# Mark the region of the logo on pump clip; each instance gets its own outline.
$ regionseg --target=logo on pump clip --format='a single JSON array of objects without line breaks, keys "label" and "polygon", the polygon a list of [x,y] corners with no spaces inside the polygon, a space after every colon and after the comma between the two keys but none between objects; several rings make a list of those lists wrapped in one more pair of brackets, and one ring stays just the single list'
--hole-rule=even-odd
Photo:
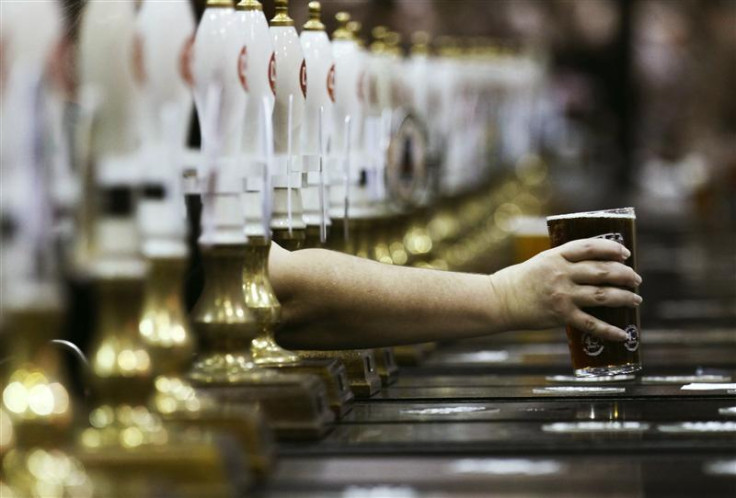
[{"label": "logo on pump clip", "polygon": [[146,76],[144,62],[144,52],[143,39],[137,34],[133,40],[132,55],[132,71],[135,82],[139,85],[143,85],[146,80]]},{"label": "logo on pump clip", "polygon": [[335,102],[334,90],[335,88],[335,67],[333,63],[328,72],[327,79],[327,90],[329,97],[332,102]]},{"label": "logo on pump clip", "polygon": [[248,56],[247,47],[243,46],[239,54],[237,64],[237,69],[239,80],[243,89],[247,92],[249,91],[247,76]]},{"label": "logo on pump clip", "polygon": [[307,90],[307,77],[306,64],[303,58],[300,68],[299,77],[300,86],[304,97],[306,98]]},{"label": "logo on pump clip", "polygon": [[179,57],[179,72],[182,79],[189,88],[194,87],[194,79],[191,66],[192,64],[194,44],[194,35],[191,35],[183,44]]},{"label": "logo on pump clip", "polygon": [[276,70],[275,53],[272,52],[268,67],[268,74],[269,84],[273,94],[275,95],[276,75]]}]

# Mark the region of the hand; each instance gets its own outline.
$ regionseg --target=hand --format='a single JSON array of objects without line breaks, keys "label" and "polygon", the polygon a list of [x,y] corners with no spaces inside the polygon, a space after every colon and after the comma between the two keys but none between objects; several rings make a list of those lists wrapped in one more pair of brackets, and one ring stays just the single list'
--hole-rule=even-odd
[{"label": "hand", "polygon": [[543,252],[523,263],[506,268],[490,276],[491,288],[501,306],[500,315],[506,329],[545,328],[567,324],[607,340],[624,341],[628,337],[624,331],[592,316],[580,308],[587,307],[637,307],[642,301],[641,297],[628,289],[635,289],[642,281],[640,276],[623,263],[631,254],[622,244],[604,239],[583,239],[573,241]]}]

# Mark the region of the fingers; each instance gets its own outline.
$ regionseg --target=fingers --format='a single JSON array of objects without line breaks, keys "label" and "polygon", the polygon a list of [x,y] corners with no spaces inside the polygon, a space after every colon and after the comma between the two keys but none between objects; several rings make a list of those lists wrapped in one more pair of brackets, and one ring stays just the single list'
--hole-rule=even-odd
[{"label": "fingers", "polygon": [[624,261],[632,255],[629,250],[623,245],[613,241],[602,239],[591,238],[571,241],[559,247],[560,254],[567,260],[574,263],[586,260],[607,260]]},{"label": "fingers", "polygon": [[587,332],[603,339],[620,342],[627,340],[627,334],[622,330],[590,315],[581,310],[576,309],[570,317],[569,325],[584,332]]},{"label": "fingers", "polygon": [[571,265],[570,274],[571,279],[577,284],[600,285],[606,284],[630,288],[637,288],[642,282],[641,277],[631,268],[621,263],[608,261],[584,261]]},{"label": "fingers", "polygon": [[642,298],[638,295],[631,291],[615,287],[595,286],[588,286],[582,285],[576,287],[573,292],[573,300],[576,305],[580,307],[636,307],[642,302]]}]

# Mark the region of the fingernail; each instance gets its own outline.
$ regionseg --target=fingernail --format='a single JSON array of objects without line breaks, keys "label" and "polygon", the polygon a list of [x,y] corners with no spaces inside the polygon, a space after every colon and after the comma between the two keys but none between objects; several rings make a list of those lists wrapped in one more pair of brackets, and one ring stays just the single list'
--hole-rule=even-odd
[{"label": "fingernail", "polygon": [[642,279],[641,277],[637,275],[635,278],[635,282],[637,286],[641,284],[642,283]]},{"label": "fingernail", "polygon": [[624,259],[628,259],[631,255],[631,252],[624,246],[622,246],[622,254]]},{"label": "fingernail", "polygon": [[614,339],[615,340],[622,342],[626,341],[628,339],[628,335],[624,331],[618,330],[620,331],[616,331]]},{"label": "fingernail", "polygon": [[643,301],[643,299],[641,296],[637,295],[635,295],[634,300],[636,306],[640,305]]}]

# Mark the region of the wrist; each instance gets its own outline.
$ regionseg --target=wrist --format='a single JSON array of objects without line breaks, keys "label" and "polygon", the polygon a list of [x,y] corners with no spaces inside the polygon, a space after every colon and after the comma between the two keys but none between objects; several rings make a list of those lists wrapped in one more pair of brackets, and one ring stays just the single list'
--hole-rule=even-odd
[{"label": "wrist", "polygon": [[513,322],[510,304],[510,291],[507,279],[503,269],[493,274],[487,276],[489,298],[487,306],[488,318],[490,324],[496,329],[500,331],[509,331],[515,328]]}]

